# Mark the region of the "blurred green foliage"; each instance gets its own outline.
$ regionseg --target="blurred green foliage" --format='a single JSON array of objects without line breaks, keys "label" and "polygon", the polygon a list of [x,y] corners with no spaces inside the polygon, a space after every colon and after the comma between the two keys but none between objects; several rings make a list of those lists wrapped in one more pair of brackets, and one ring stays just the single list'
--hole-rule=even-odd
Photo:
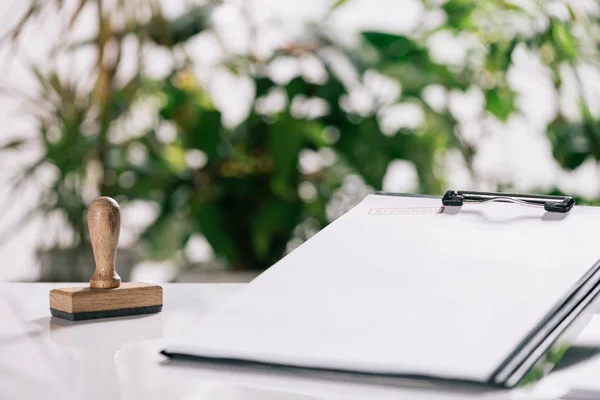
[{"label": "blurred green foliage", "polygon": [[[561,86],[564,67],[575,71],[579,63],[595,63],[600,27],[597,20],[560,1],[561,15],[551,12],[545,1],[524,2],[468,0],[422,1],[424,12],[442,15],[442,23],[432,26],[422,23],[409,35],[370,31],[362,33],[351,46],[338,40],[326,30],[328,18],[351,1],[336,1],[321,23],[307,26],[303,35],[264,58],[250,51],[246,54],[228,53],[222,63],[235,75],[251,78],[256,93],[248,117],[234,128],[223,124],[222,116],[206,88],[195,77],[193,64],[181,45],[203,33],[219,38],[211,17],[221,5],[220,1],[193,7],[183,16],[170,20],[161,13],[159,3],[149,0],[134,3],[152,15],[144,23],[132,16],[127,2],[117,2],[117,13],[104,12],[102,0],[82,1],[73,13],[68,30],[86,6],[96,11],[99,29],[96,37],[54,49],[64,54],[92,46],[97,54],[93,87],[86,91],[54,70],[31,68],[39,83],[41,96],[26,99],[39,122],[36,137],[5,142],[0,151],[13,151],[31,140],[42,142],[43,156],[15,178],[15,192],[42,166],[52,165],[57,175],[42,194],[36,214],[62,213],[73,228],[78,245],[86,242],[85,210],[87,206],[86,187],[125,203],[143,199],[159,205],[158,217],[140,236],[148,258],[172,259],[196,232],[205,236],[218,257],[237,270],[264,269],[279,259],[305,220],[322,229],[332,218],[326,209],[348,176],[358,174],[372,190],[380,189],[390,162],[399,159],[413,162],[418,174],[418,192],[439,194],[445,190],[445,175],[439,164],[448,149],[458,149],[470,169],[476,149],[461,136],[456,118],[444,107],[433,108],[424,98],[424,90],[438,84],[447,91],[477,88],[484,94],[485,116],[505,121],[518,111],[517,97],[507,80],[515,49],[528,49],[550,69],[557,91]],[[581,97],[581,121],[569,121],[559,114],[547,129],[556,160],[566,169],[575,169],[589,157],[600,160],[600,126]],[[173,56],[173,69],[166,79],[151,79],[140,65],[130,81],[122,83],[116,77],[126,39],[166,49]],[[374,96],[365,109],[348,106],[352,89],[327,55],[333,54],[349,63],[359,87],[369,74],[397,81],[401,90],[395,97],[381,100]],[[318,59],[325,69],[326,79],[316,82],[299,75],[285,83],[276,83],[266,71],[273,62],[283,57],[298,59],[308,56]],[[435,60],[429,48],[430,39],[441,32],[475,42],[462,65],[447,65]],[[412,127],[382,130],[382,119],[394,104],[413,104],[423,111],[422,123]],[[151,100],[160,104],[151,127],[141,131],[129,132],[126,123],[138,105]],[[17,44],[21,29],[47,9],[64,7],[62,0],[36,1],[8,39]],[[333,161],[309,173],[299,167],[299,156],[307,150],[335,155]],[[313,99],[325,104],[325,111],[314,116],[295,111],[292,104]],[[260,102],[274,93],[284,93],[285,106],[273,112],[261,110]],[[160,133],[167,127],[175,131],[168,141]],[[124,139],[114,139],[114,131],[127,131]],[[125,23],[115,24],[113,18],[127,16]],[[110,46],[117,49],[117,56],[107,57]]]}]

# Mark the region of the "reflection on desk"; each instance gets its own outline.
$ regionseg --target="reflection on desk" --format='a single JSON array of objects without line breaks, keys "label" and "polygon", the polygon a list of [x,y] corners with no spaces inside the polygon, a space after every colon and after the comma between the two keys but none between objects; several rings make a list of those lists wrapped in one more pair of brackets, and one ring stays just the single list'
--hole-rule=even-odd
[{"label": "reflection on desk", "polygon": [[242,287],[236,284],[164,284],[165,305],[161,314],[90,321],[72,322],[51,318],[48,309],[48,293],[53,287],[73,285],[11,283],[0,285],[0,399],[46,398],[77,399],[180,399],[243,400],[372,399],[464,399],[473,398],[496,399],[588,399],[600,397],[600,315],[594,317],[579,339],[576,346],[568,352],[554,372],[534,386],[508,391],[460,385],[371,377],[352,374],[330,373],[235,366],[229,364],[171,361],[158,354],[165,344]]}]

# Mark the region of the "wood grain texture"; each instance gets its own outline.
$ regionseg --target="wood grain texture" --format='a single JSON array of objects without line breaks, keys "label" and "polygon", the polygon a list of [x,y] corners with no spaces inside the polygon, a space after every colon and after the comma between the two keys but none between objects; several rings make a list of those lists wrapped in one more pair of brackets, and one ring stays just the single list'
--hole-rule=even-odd
[{"label": "wood grain texture", "polygon": [[100,197],[92,202],[88,210],[87,218],[91,241],[96,265],[96,269],[90,281],[90,288],[106,289],[119,287],[121,280],[116,271],[115,265],[118,241],[119,242],[121,218],[119,205],[114,199],[107,197]]},{"label": "wood grain texture", "polygon": [[[143,283],[127,283],[121,284],[121,280],[116,271],[115,265],[117,248],[120,234],[120,208],[116,201],[108,197],[100,197],[91,204],[88,210],[88,223],[93,251],[96,264],[96,269],[90,281],[90,287],[79,287],[60,289],[55,289],[50,292],[50,307],[53,314],[64,318],[68,317],[75,318],[76,314],[87,313],[87,317],[92,318],[121,315],[118,311],[110,315],[103,311],[119,310],[123,313],[130,314],[137,314],[136,310],[145,310],[149,312],[158,312],[162,306],[163,298],[163,292],[160,286]],[[61,311],[70,315],[60,314]]]},{"label": "wood grain texture", "polygon": [[88,287],[78,287],[59,289],[55,289],[50,292],[50,308],[70,313],[75,313],[96,311],[113,310],[127,308],[145,307],[159,305],[163,305],[163,290],[161,286],[144,283],[130,282],[121,284],[120,287],[112,289],[92,289]]}]

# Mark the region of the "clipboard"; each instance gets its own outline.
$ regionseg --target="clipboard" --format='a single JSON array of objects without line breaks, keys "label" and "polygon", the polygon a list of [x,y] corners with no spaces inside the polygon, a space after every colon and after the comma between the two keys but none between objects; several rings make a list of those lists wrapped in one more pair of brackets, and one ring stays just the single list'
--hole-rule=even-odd
[{"label": "clipboard", "polygon": [[600,207],[577,206],[571,197],[459,191],[448,191],[443,197],[379,192],[370,196],[258,277],[239,293],[167,347],[162,353],[170,357],[352,373],[393,377],[461,382],[507,388],[539,379],[558,361],[592,315],[590,305],[600,291],[600,249],[596,239],[600,230]]}]

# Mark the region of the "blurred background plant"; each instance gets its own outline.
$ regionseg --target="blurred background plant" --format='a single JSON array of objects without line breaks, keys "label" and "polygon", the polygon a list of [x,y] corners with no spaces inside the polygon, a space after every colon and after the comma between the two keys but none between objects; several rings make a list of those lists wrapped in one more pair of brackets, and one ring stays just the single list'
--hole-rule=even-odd
[{"label": "blurred background plant", "polygon": [[[53,260],[40,278],[52,280],[86,280],[91,266],[85,216],[86,206],[99,194],[115,197],[123,206],[142,203],[153,210],[151,219],[137,224],[133,239],[122,252],[130,268],[141,259],[171,260],[182,270],[209,260],[200,260],[189,250],[191,242],[207,244],[220,266],[239,271],[264,270],[352,206],[367,193],[383,188],[391,167],[399,169],[413,192],[441,194],[451,183],[448,168],[462,168],[465,186],[495,190],[520,189],[518,176],[504,180],[475,167],[483,151],[479,139],[499,126],[513,128],[526,109],[540,100],[527,94],[527,82],[514,71],[534,65],[549,88],[544,96],[553,100],[545,112],[527,114],[530,125],[547,133],[556,164],[571,171],[600,159],[600,125],[598,121],[598,89],[586,84],[586,73],[597,69],[600,28],[595,2],[458,0],[410,2],[421,14],[405,28],[391,32],[367,29],[353,35],[330,29],[332,19],[351,14],[353,0],[331,2],[319,18],[281,35],[287,21],[262,18],[250,2],[193,2],[178,17],[165,16],[160,1],[33,0],[20,20],[3,38],[4,47],[18,49],[22,32],[46,18],[62,15],[62,31],[53,39],[49,63],[32,63],[28,65],[40,91],[37,96],[21,91],[17,82],[2,88],[4,95],[20,98],[37,125],[37,132],[0,140],[0,155],[34,145],[41,148],[39,157],[15,174],[10,188],[12,199],[22,197],[25,184],[43,170],[47,181],[27,218],[60,219],[64,240],[48,231],[39,255]],[[217,24],[226,15],[239,19],[246,45],[237,46]],[[218,55],[209,70],[198,63],[203,57],[189,43],[210,42]],[[83,76],[70,73],[68,66],[83,50],[93,62]],[[73,38],[70,33],[78,23],[94,19],[97,29],[93,36]],[[155,52],[168,59],[166,72],[158,77],[151,71]],[[533,187],[540,192],[562,192],[564,188],[545,182]],[[89,269],[74,268],[73,252],[88,260]],[[15,228],[7,227],[0,240],[10,240]],[[15,225],[22,228],[28,222],[20,218]]]}]

